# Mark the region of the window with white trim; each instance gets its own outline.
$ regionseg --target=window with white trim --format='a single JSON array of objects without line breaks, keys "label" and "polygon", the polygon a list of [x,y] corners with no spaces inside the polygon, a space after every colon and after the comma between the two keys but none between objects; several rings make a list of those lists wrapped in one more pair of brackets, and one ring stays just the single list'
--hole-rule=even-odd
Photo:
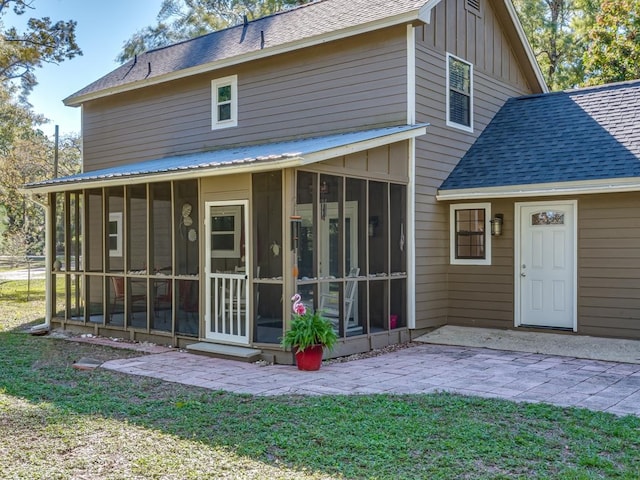
[{"label": "window with white trim", "polygon": [[122,212],[110,212],[109,217],[108,234],[109,256],[114,257],[122,257],[123,231],[122,226],[123,216]]},{"label": "window with white trim", "polygon": [[212,130],[237,126],[238,122],[237,105],[237,75],[217,79],[212,81]]},{"label": "window with white trim", "polygon": [[464,130],[469,132],[473,132],[473,65],[451,54],[447,54],[447,125]]},{"label": "window with white trim", "polygon": [[491,203],[476,203],[474,204],[454,204],[450,206],[450,264],[487,265],[491,265],[491,231],[490,227]]}]

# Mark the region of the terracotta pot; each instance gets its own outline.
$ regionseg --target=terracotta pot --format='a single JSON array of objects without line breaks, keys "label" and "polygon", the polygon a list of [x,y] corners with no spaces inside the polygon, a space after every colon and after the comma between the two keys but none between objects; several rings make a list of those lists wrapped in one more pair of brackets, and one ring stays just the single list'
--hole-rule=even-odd
[{"label": "terracotta pot", "polygon": [[299,370],[310,371],[314,371],[319,370],[322,362],[323,352],[323,345],[313,345],[302,351],[296,351],[295,355],[296,359],[296,363]]}]

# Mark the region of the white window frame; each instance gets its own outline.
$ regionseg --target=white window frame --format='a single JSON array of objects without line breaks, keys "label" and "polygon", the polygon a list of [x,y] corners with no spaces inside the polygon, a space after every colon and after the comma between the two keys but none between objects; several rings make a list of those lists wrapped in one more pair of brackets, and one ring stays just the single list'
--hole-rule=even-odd
[{"label": "white window frame", "polygon": [[[123,241],[123,212],[110,212],[109,215],[108,235],[109,243],[109,247],[111,244],[111,238],[116,238],[116,248],[114,249],[109,248],[109,257],[122,257],[123,255],[122,251]],[[111,233],[110,224],[116,222],[116,233],[114,234]]]},{"label": "white window frame", "polygon": [[[474,128],[474,79],[473,64],[448,52],[446,55],[446,126],[453,127],[473,134]],[[469,106],[469,111],[470,125],[461,124],[450,120],[450,93],[451,89],[450,82],[450,65],[452,60],[460,62],[468,65],[470,69],[469,98],[470,105]]]},{"label": "white window frame", "polygon": [[[466,203],[464,204],[454,204],[450,205],[450,263],[453,265],[491,265],[492,254],[491,215],[491,203]],[[464,259],[456,258],[456,210],[468,210],[470,209],[485,209],[484,227],[485,237],[485,259]]]},{"label": "white window frame", "polygon": [[[212,114],[212,130],[232,127],[236,127],[238,124],[238,98],[237,75],[233,75],[213,80],[211,84]],[[227,86],[231,86],[231,100],[228,102],[218,102],[218,89]],[[227,103],[231,105],[231,118],[226,120],[221,120],[218,118],[219,106]]]}]

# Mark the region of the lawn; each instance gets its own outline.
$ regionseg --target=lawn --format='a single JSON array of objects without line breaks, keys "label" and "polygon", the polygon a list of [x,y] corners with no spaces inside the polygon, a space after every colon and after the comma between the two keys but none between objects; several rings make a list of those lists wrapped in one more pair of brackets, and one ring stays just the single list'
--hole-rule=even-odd
[{"label": "lawn", "polygon": [[640,478],[640,419],[537,404],[523,404],[445,394],[400,396],[387,395],[310,397],[290,396],[267,398],[217,392],[100,370],[79,372],[70,366],[83,355],[104,360],[134,355],[130,352],[46,337],[33,337],[24,332],[25,323],[37,321],[43,310],[41,295],[27,304],[20,281],[0,285],[0,478],[39,479],[137,479],[282,478],[479,479],[544,478],[555,479]]}]

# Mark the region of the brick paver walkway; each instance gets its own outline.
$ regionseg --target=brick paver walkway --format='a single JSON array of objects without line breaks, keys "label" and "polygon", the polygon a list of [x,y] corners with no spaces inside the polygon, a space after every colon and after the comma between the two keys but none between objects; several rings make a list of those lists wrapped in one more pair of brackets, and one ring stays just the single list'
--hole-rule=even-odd
[{"label": "brick paver walkway", "polygon": [[316,372],[300,372],[295,366],[250,364],[229,360],[217,359],[176,351],[106,362],[102,368],[212,389],[259,395],[301,394],[305,395],[390,393],[395,394],[429,393],[443,391],[487,397],[497,397],[517,401],[544,402],[562,406],[577,406],[621,415],[626,414],[640,415],[640,365],[580,359],[540,354],[424,344],[375,357],[326,365]]}]

